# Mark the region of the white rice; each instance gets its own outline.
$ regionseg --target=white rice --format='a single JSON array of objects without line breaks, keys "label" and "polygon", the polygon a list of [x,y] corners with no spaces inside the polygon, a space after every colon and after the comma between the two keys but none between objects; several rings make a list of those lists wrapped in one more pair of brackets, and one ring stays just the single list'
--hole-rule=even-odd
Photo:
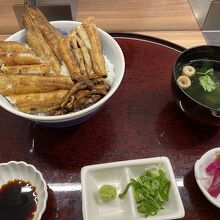
[{"label": "white rice", "polygon": [[64,76],[70,76],[68,69],[64,62],[62,60],[61,70],[60,74]]},{"label": "white rice", "polygon": [[107,57],[107,56],[104,55],[105,64],[107,72],[107,77],[103,80],[110,86],[111,86],[113,82],[115,77],[114,66],[109,60]]}]

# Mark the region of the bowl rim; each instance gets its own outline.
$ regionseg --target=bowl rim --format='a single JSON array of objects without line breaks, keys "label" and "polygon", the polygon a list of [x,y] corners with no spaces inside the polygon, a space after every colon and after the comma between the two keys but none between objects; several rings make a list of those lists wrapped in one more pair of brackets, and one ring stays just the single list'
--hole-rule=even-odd
[{"label": "bowl rim", "polygon": [[[220,108],[218,109],[210,107],[198,101],[185,92],[184,89],[181,88],[177,82],[177,74],[175,68],[176,70],[177,63],[182,56],[184,56],[184,55],[192,50],[203,48],[218,48],[220,51],[220,46],[208,45],[198,45],[200,46],[191,47],[186,49],[181,53],[179,54],[174,63],[172,70],[172,75],[175,82],[175,83],[182,92],[191,100],[200,106],[204,107],[206,109],[216,112],[220,113]],[[184,66],[183,64],[182,66]]]},{"label": "bowl rim", "polygon": [[[125,69],[125,59],[122,51],[119,45],[115,39],[109,34],[103,30],[99,28],[97,28],[100,33],[106,38],[109,39],[113,43],[117,50],[121,59],[121,71],[122,73],[118,80],[115,84],[115,86],[110,89],[106,96],[105,96],[100,100],[94,104],[82,110],[75,112],[69,113],[64,115],[52,116],[38,115],[34,115],[26,113],[20,111],[14,107],[9,103],[12,106],[9,106],[4,103],[0,103],[1,107],[10,112],[18,116],[28,119],[38,121],[47,122],[60,121],[64,121],[69,119],[73,120],[83,116],[92,111],[95,109],[97,109],[101,106],[113,95],[120,85],[124,75]],[[61,20],[57,20],[59,21],[52,21],[50,22],[53,26],[59,24],[57,25],[64,24],[73,24],[73,23],[77,24],[81,24],[81,22],[77,21]],[[25,29],[23,29],[19,31],[8,37],[5,41],[9,41],[16,36],[25,33]],[[6,100],[7,101],[8,101],[4,96],[3,96]]]},{"label": "bowl rim", "polygon": [[42,173],[37,169],[34,165],[26,163],[25,161],[15,161],[13,160],[8,162],[2,163],[0,163],[0,166],[9,166],[11,164],[17,165],[22,164],[27,167],[28,167],[32,168],[33,172],[37,173],[39,175],[40,179],[43,184],[43,191],[45,195],[45,197],[43,201],[42,202],[43,205],[41,210],[39,211],[38,218],[34,217],[35,220],[40,220],[42,216],[46,209],[48,197],[47,184],[43,177]]}]

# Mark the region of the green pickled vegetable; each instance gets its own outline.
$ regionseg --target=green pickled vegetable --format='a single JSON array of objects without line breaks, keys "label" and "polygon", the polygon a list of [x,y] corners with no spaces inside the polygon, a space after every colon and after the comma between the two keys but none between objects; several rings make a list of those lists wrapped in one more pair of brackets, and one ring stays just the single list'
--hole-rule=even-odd
[{"label": "green pickled vegetable", "polygon": [[117,194],[116,189],[114,186],[110,185],[104,185],[100,187],[98,191],[98,194],[102,200],[108,202],[106,201],[110,201],[116,198]]},{"label": "green pickled vegetable", "polygon": [[155,170],[148,170],[143,173],[138,179],[131,179],[131,180],[127,185],[124,191],[120,194],[119,193],[119,198],[123,199],[126,195],[131,185],[132,189],[133,187],[133,192],[135,200],[137,204],[137,209],[139,213],[143,213],[145,217],[156,215],[163,207],[164,203],[169,200],[169,195],[171,184],[170,180],[167,178],[164,172],[161,168],[159,168]]}]

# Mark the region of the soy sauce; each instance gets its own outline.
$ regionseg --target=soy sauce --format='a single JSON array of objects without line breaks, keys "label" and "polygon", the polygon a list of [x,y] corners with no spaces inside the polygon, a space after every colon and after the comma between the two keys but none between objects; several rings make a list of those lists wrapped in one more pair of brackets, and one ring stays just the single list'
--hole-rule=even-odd
[{"label": "soy sauce", "polygon": [[38,202],[37,197],[36,188],[32,186],[30,182],[26,182],[22,180],[16,180],[18,179],[10,181],[8,183],[1,186],[0,191],[0,220],[32,220],[34,217],[34,212],[36,211]]}]

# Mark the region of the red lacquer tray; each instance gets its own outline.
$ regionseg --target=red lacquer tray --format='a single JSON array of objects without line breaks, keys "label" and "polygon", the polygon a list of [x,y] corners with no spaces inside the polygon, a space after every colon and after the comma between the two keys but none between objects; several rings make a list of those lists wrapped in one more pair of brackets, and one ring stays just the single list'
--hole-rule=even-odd
[{"label": "red lacquer tray", "polygon": [[167,156],[171,161],[186,212],[184,219],[203,220],[219,219],[220,210],[206,200],[196,183],[193,170],[194,164],[207,150],[219,146],[220,142],[220,133],[218,127],[213,127],[197,124],[189,119],[174,103],[171,93],[170,83],[172,67],[176,58],[185,48],[164,41],[149,37],[129,34],[112,34],[120,45],[125,56],[126,66],[125,76],[119,89],[107,104],[93,118],[78,126],[67,128],[49,128],[39,126],[9,113],[2,109],[0,111],[0,162],[7,162],[11,160],[23,160],[36,166],[42,173],[48,185],[49,197],[46,210],[43,216],[42,220],[82,220],[81,187],[80,172],[82,167],[86,165],[116,161],[162,156]]}]

